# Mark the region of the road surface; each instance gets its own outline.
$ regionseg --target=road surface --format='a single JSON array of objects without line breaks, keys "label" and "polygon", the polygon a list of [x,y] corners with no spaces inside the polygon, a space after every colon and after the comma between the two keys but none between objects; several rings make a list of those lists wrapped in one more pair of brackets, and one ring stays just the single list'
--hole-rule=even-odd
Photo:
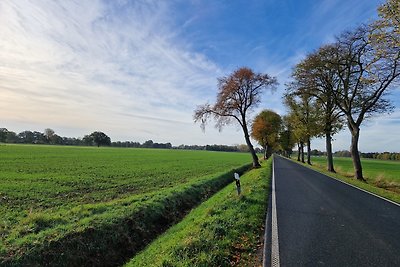
[{"label": "road surface", "polygon": [[[335,180],[289,160],[276,156],[274,156],[274,171],[275,189],[271,197],[276,201],[269,201],[270,205],[276,202],[276,217],[274,221],[271,205],[268,214],[266,232],[267,240],[265,248],[265,266],[274,266],[400,266],[400,206],[394,204]],[[271,221],[277,223],[275,227],[271,225]],[[277,229],[275,233],[270,229]],[[271,261],[271,249],[273,254]]]}]

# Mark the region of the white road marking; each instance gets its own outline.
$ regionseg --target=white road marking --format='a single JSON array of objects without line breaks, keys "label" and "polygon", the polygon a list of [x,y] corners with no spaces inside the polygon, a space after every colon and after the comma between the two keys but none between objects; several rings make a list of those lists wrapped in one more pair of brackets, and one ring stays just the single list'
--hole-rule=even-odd
[{"label": "white road marking", "polygon": [[275,183],[275,182],[274,159],[273,158],[272,171],[272,220],[272,224],[271,245],[271,266],[276,267],[280,267],[279,248],[278,232],[277,217],[276,204]]}]

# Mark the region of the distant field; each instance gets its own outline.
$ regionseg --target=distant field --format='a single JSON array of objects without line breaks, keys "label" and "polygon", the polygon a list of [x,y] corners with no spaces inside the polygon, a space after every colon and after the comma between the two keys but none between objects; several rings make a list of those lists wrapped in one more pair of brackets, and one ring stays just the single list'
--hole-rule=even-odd
[{"label": "distant field", "polygon": [[[86,228],[95,221],[104,222],[114,222],[118,216],[122,217],[128,214],[128,210],[133,204],[137,206],[155,196],[159,198],[166,194],[174,194],[186,186],[192,185],[196,188],[213,178],[249,163],[250,159],[249,154],[199,151],[135,149],[24,145],[0,145],[0,256],[5,254],[9,256],[19,250],[19,246],[29,246],[33,242],[46,244],[45,240],[50,236],[55,240],[68,231]],[[10,248],[14,251],[10,254]]]},{"label": "distant field", "polygon": [[[395,181],[400,182],[400,161],[379,160],[371,159],[361,159],[362,161],[363,173],[366,179],[370,180],[374,180],[378,178],[385,179],[391,181]],[[334,160],[335,170],[352,175],[354,174],[353,164],[351,158],[339,158],[335,157]],[[321,165],[326,165],[326,157],[313,157],[312,161]]]}]

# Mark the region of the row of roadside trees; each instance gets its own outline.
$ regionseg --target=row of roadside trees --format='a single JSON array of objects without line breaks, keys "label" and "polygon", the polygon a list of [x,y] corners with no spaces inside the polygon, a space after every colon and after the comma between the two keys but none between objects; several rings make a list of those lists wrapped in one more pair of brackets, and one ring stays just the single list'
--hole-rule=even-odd
[{"label": "row of roadside trees", "polygon": [[276,78],[267,74],[257,73],[248,68],[239,68],[230,75],[219,79],[217,101],[213,104],[207,103],[199,106],[194,110],[194,122],[200,122],[203,130],[210,119],[214,119],[219,129],[228,124],[235,123],[239,124],[243,132],[246,143],[252,156],[254,167],[258,167],[259,163],[250,139],[250,134],[263,147],[267,158],[274,150],[280,149],[288,155],[295,144],[299,147],[298,160],[304,161],[304,147],[307,147],[307,162],[311,165],[311,138],[325,136],[328,162],[327,169],[334,173],[332,146],[332,136],[347,126],[351,135],[350,150],[356,178],[364,181],[358,146],[360,127],[365,120],[377,114],[391,112],[393,107],[387,96],[390,89],[398,85],[400,74],[400,3],[396,0],[389,0],[378,9],[379,19],[374,22],[343,33],[333,43],[325,45],[316,50],[295,66],[292,75],[292,81],[288,83],[284,97],[284,103],[290,112],[282,118],[277,114],[269,110],[262,111],[254,120],[250,131],[249,115],[261,103],[261,95],[268,90],[273,91],[277,84]]},{"label": "row of roadside trees", "polygon": [[[389,90],[398,85],[400,74],[400,14],[399,1],[390,0],[378,9],[380,19],[368,25],[363,25],[344,33],[337,37],[335,42],[323,46],[306,56],[306,58],[296,65],[292,74],[292,82],[288,83],[284,99],[285,103],[289,110],[289,118],[292,124],[296,140],[301,146],[306,142],[309,152],[311,151],[310,140],[313,137],[325,136],[329,171],[334,172],[331,141],[333,135],[339,131],[346,125],[351,135],[350,151],[353,162],[356,178],[364,181],[358,145],[361,126],[365,120],[381,113],[391,113],[393,107],[388,96]],[[306,161],[311,164],[309,157]]]}]

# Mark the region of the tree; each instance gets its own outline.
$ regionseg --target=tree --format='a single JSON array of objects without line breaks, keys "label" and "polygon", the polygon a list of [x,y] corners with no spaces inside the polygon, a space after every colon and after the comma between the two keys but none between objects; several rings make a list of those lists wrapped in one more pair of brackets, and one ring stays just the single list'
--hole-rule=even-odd
[{"label": "tree", "polygon": [[297,161],[301,161],[301,162],[305,163],[304,158],[304,149],[306,130],[305,125],[301,122],[300,118],[296,113],[295,111],[291,110],[290,110],[286,117],[287,117],[287,120],[291,127],[291,132],[293,139],[294,144],[297,144],[297,150],[298,148],[297,157]]},{"label": "tree", "polygon": [[[63,143],[63,138],[60,136],[56,134],[55,133],[52,137],[51,143],[52,142],[53,144],[62,145]],[[79,140],[78,138],[79,142],[75,145],[82,145],[80,138]]]},{"label": "tree", "polygon": [[248,146],[245,144],[238,144],[240,145],[236,145],[238,146],[236,147],[239,152],[249,152]]},{"label": "tree", "polygon": [[284,156],[290,158],[292,153],[292,149],[295,145],[295,139],[291,123],[289,118],[287,115],[283,117],[282,122],[282,131],[280,134],[280,138],[279,140],[281,148],[284,152]]},{"label": "tree", "polygon": [[99,147],[101,146],[99,145],[111,145],[111,141],[110,137],[108,137],[105,133],[97,131],[91,133],[89,137],[91,137],[94,143]]},{"label": "tree", "polygon": [[[88,146],[92,146],[94,142],[92,135],[85,135],[82,140],[83,143]],[[63,142],[64,144],[64,139]]]},{"label": "tree", "polygon": [[321,122],[325,139],[327,155],[327,170],[331,172],[335,172],[333,163],[332,140],[332,136],[343,128],[344,123],[343,114],[336,104],[334,97],[334,91],[338,83],[338,77],[334,68],[329,63],[331,60],[333,47],[328,45],[320,48],[315,52],[310,54],[303,60],[297,64],[292,75],[297,85],[293,88],[297,91],[291,93],[302,95],[300,94],[305,94],[314,97],[318,103],[320,115],[322,120]]},{"label": "tree", "polygon": [[19,142],[24,143],[33,144],[35,140],[35,136],[33,132],[28,130],[26,131],[20,132],[18,135]]},{"label": "tree", "polygon": [[36,131],[34,131],[33,134],[33,139],[34,139],[33,143],[38,144],[43,144],[47,142],[45,135],[43,133]]},{"label": "tree", "polygon": [[360,132],[360,127],[364,120],[376,114],[390,112],[393,108],[389,100],[384,97],[387,93],[399,79],[400,72],[398,66],[400,62],[400,50],[390,45],[377,46],[372,33],[374,29],[368,26],[362,26],[355,30],[346,32],[338,37],[334,47],[333,59],[330,63],[334,66],[338,76],[338,85],[334,92],[335,101],[338,106],[345,115],[347,120],[347,125],[352,136],[350,148],[356,179],[365,181],[362,171],[362,167],[358,148],[358,144]]},{"label": "tree", "polygon": [[142,145],[142,147],[147,148],[152,148],[154,143],[153,142],[152,140],[149,140],[145,141]]},{"label": "tree", "polygon": [[50,129],[51,128],[47,128],[44,130],[44,134],[46,138],[48,144],[49,143],[54,143],[54,139],[53,141],[55,134],[54,130]]},{"label": "tree", "polygon": [[18,143],[19,139],[16,133],[12,131],[8,131],[7,133],[6,142],[9,143]]},{"label": "tree", "polygon": [[250,139],[248,128],[249,114],[251,112],[258,106],[261,101],[261,94],[267,89],[274,89],[277,84],[276,78],[272,77],[267,74],[255,73],[249,68],[242,67],[233,72],[231,75],[225,77],[219,78],[218,85],[218,92],[217,99],[214,105],[206,104],[198,106],[195,111],[193,117],[195,122],[200,122],[203,131],[207,122],[212,116],[216,122],[216,127],[220,130],[226,125],[236,122],[242,127],[245,140],[253,159],[253,167],[259,167],[260,165],[256,154]]},{"label": "tree", "polygon": [[277,149],[279,145],[279,135],[281,128],[282,124],[282,120],[279,114],[275,113],[274,111],[268,110],[264,110],[258,114],[255,118],[252,125],[252,130],[251,134],[254,139],[263,147],[264,151],[264,159],[269,158],[272,154],[273,149]]},{"label": "tree", "polygon": [[315,99],[309,94],[304,93],[302,94],[296,94],[299,84],[295,82],[291,82],[286,89],[286,92],[284,96],[284,104],[288,107],[289,111],[289,119],[291,124],[293,128],[294,134],[297,137],[297,141],[299,145],[299,155],[301,152],[301,160],[304,164],[304,154],[303,150],[304,144],[305,142],[307,146],[307,163],[311,165],[311,138],[317,136],[321,133],[321,121],[318,103],[316,103]]},{"label": "tree", "polygon": [[8,131],[6,128],[0,128],[0,142],[6,143],[5,142],[7,141],[7,137]]}]

